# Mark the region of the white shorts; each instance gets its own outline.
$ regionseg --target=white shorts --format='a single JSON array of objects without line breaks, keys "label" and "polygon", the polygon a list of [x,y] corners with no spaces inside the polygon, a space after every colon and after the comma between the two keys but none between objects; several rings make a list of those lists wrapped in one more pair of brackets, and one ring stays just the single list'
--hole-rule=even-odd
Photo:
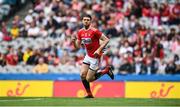
[{"label": "white shorts", "polygon": [[83,63],[89,65],[89,68],[94,71],[96,71],[100,68],[99,67],[100,60],[95,58],[92,58],[87,55],[86,55],[83,61]]}]

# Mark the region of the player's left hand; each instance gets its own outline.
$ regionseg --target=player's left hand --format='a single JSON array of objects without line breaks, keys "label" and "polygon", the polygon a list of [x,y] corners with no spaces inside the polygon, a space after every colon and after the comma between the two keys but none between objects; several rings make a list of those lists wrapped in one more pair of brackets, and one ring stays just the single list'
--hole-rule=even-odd
[{"label": "player's left hand", "polygon": [[100,57],[100,51],[98,50],[97,49],[94,53],[94,55],[96,58]]}]

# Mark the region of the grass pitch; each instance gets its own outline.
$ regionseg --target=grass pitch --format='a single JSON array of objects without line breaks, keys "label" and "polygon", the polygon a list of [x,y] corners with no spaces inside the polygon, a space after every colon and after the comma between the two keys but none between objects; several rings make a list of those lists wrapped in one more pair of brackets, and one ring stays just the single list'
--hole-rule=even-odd
[{"label": "grass pitch", "polygon": [[114,106],[167,106],[171,107],[174,106],[178,106],[180,107],[180,99],[149,99],[131,98],[95,98],[91,99],[77,98],[44,98],[40,97],[36,98],[24,97],[0,97],[0,106],[79,106],[109,106],[107,107]]}]

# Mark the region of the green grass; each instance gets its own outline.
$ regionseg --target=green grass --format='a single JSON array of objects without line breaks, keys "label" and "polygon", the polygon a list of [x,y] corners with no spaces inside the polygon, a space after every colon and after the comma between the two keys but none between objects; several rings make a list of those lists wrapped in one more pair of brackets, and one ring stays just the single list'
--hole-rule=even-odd
[{"label": "green grass", "polygon": [[138,99],[132,98],[95,98],[91,99],[77,98],[32,98],[14,97],[0,97],[0,106],[180,106],[180,99],[144,99],[136,98]]}]

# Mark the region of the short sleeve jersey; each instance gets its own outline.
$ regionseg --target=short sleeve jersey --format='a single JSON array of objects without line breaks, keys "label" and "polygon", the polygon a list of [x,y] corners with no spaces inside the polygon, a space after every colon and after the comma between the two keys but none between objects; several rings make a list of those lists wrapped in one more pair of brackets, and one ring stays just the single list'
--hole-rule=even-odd
[{"label": "short sleeve jersey", "polygon": [[94,53],[99,47],[100,46],[100,42],[99,41],[102,34],[103,33],[98,30],[94,28],[88,28],[90,29],[85,30],[87,29],[80,29],[78,32],[77,36],[78,40],[79,40],[85,45],[86,51],[89,57],[95,58]]}]

